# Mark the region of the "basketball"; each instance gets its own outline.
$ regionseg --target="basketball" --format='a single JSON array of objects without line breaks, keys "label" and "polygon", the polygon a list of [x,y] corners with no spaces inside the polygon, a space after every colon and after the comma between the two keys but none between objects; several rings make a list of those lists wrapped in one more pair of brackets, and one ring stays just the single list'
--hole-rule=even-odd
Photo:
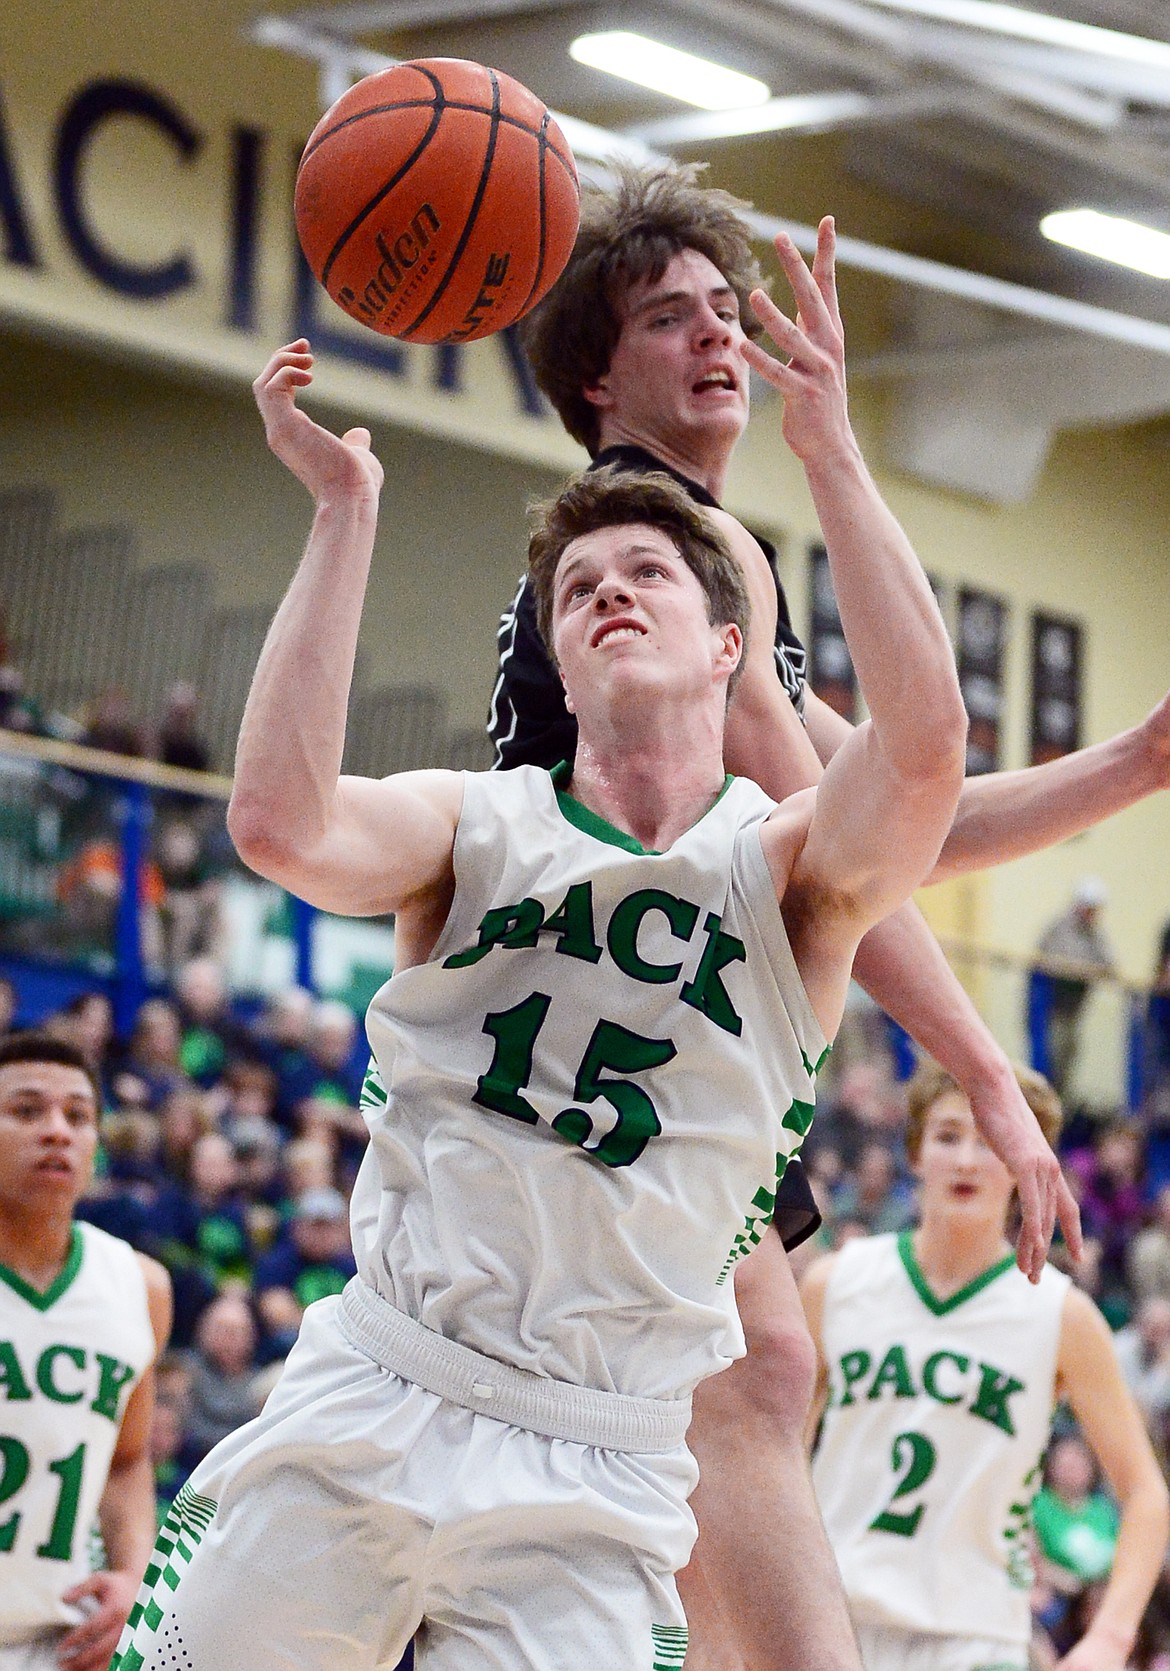
[{"label": "basketball", "polygon": [[522,317],[551,288],[571,253],[578,226],[579,190],[574,158],[557,124],[539,99],[511,76],[476,63],[457,59],[419,59],[368,76],[349,89],[322,117],[306,145],[298,170],[294,206],[299,239],[310,268],[332,299],[354,319],[387,336],[427,344],[467,342],[492,334]]}]

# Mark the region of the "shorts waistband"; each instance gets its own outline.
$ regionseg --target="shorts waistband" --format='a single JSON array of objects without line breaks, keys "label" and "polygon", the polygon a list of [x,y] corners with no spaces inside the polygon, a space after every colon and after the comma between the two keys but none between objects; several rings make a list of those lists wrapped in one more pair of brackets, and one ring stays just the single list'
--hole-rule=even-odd
[{"label": "shorts waistband", "polygon": [[574,1386],[504,1364],[436,1333],[403,1313],[359,1278],[350,1280],[341,1297],[340,1322],[350,1343],[387,1369],[451,1403],[551,1438],[626,1452],[661,1453],[683,1444],[691,1416],[691,1400],[646,1399]]}]

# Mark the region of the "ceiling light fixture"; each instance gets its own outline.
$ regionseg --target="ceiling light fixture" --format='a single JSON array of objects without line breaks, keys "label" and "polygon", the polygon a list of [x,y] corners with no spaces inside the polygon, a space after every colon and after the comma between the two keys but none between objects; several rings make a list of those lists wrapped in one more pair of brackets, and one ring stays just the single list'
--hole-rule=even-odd
[{"label": "ceiling light fixture", "polygon": [[1170,43],[1152,38],[1133,35],[1031,10],[999,0],[871,0],[886,9],[916,14],[939,22],[980,29],[1010,37],[1136,63],[1148,68],[1170,68]]},{"label": "ceiling light fixture", "polygon": [[1088,254],[1160,279],[1170,279],[1170,235],[1126,218],[1106,214],[1090,209],[1075,209],[1052,213],[1041,219],[1040,230],[1046,238]]},{"label": "ceiling light fixture", "polygon": [[584,34],[573,41],[568,50],[573,60],[706,110],[747,108],[765,103],[771,96],[770,89],[759,80],[627,30]]}]

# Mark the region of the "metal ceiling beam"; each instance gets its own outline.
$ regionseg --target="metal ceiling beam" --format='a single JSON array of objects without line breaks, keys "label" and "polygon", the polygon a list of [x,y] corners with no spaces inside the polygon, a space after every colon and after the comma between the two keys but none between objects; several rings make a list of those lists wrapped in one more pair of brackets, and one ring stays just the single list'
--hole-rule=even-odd
[{"label": "metal ceiling beam", "polygon": [[[1127,343],[1170,357],[1170,326],[1068,299],[848,237],[838,237],[837,262],[901,283],[1104,339]],[[284,19],[264,16],[249,26],[251,38],[324,64],[337,64],[339,53],[349,53],[347,60],[359,74],[391,66],[396,60],[341,43],[334,37],[313,33]],[[627,156],[641,162],[670,160],[633,136],[618,134],[554,112],[577,156],[584,176],[604,183],[608,177],[604,164]],[[759,238],[770,240],[784,230],[806,254],[816,248],[816,229],[752,211],[744,216]],[[803,7],[815,0],[795,0]]]},{"label": "metal ceiling beam", "polygon": [[685,112],[621,130],[650,144],[673,145],[708,142],[728,138],[776,132],[803,134],[821,133],[863,123],[882,123],[939,115],[954,110],[956,94],[940,87],[877,95],[845,90],[775,98],[760,106],[739,110]]}]

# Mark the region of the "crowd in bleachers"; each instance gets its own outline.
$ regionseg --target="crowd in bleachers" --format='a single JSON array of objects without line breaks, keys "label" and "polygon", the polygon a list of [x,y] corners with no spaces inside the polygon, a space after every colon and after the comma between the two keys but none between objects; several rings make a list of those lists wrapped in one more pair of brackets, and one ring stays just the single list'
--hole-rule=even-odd
[{"label": "crowd in bleachers", "polygon": [[[354,1270],[348,1227],[348,1200],[366,1139],[358,1104],[367,1057],[357,1018],[347,1007],[292,987],[249,1014],[233,1007],[217,963],[200,956],[181,966],[171,996],[144,1001],[129,1038],[114,1038],[110,1003],[101,993],[87,993],[48,1019],[49,1026],[77,1043],[100,1070],[106,1101],[98,1175],[80,1214],[162,1260],[172,1274],[176,1303],[173,1343],[161,1367],[153,1443],[160,1516],[201,1455],[258,1409],[294,1338],[306,1304],[340,1290]],[[1149,1187],[1146,1164],[1151,1135],[1142,1122],[1073,1111],[1065,1130],[1062,1158],[1081,1205],[1088,1249],[1073,1278],[1093,1295],[1115,1330],[1120,1360],[1164,1464],[1170,1459],[1170,1183]],[[847,1020],[806,1146],[806,1159],[825,1223],[797,1261],[856,1236],[903,1228],[915,1220],[915,1188],[902,1145],[906,1106],[881,1016],[865,1008]],[[1059,1420],[1036,1516],[1039,1576],[1036,1610],[1056,1646],[1074,1639],[1111,1558],[1117,1519],[1086,1448],[1068,1422]],[[1170,1577],[1149,1612],[1149,1639],[1136,1663],[1170,1671]],[[20,993],[0,978],[0,1029],[23,1020]]]}]

